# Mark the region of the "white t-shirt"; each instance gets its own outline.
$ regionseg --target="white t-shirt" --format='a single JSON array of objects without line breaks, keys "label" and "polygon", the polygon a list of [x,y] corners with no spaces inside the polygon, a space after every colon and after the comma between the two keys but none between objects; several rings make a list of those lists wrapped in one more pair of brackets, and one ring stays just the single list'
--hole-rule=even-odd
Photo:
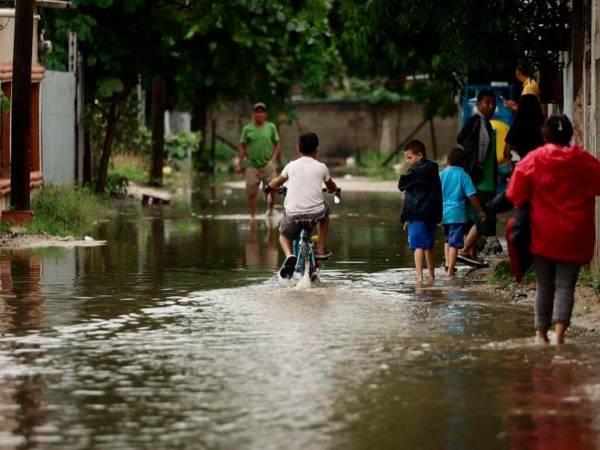
[{"label": "white t-shirt", "polygon": [[304,156],[287,164],[282,171],[281,175],[287,178],[287,194],[284,203],[285,210],[287,215],[307,215],[320,213],[324,208],[323,183],[331,179],[327,166],[311,157]]}]

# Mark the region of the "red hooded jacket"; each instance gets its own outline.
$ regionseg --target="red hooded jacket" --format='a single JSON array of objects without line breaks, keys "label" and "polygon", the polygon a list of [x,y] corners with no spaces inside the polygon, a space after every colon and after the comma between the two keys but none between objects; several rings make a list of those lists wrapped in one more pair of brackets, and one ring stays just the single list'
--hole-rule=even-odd
[{"label": "red hooded jacket", "polygon": [[531,152],[518,164],[508,186],[507,196],[518,208],[527,202],[531,204],[531,213],[530,217],[532,238],[531,249],[532,254],[555,260],[586,264],[593,258],[595,234],[595,197],[600,195],[600,162],[592,155],[579,147],[564,147],[554,144],[547,144]]}]

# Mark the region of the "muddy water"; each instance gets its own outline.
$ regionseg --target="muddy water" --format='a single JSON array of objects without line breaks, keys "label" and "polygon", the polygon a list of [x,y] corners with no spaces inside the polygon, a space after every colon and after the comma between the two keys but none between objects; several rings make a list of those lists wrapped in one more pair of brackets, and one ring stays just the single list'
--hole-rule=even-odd
[{"label": "muddy water", "polygon": [[590,334],[575,332],[563,349],[530,345],[531,314],[529,308],[462,292],[459,285],[439,280],[432,289],[414,290],[405,235],[397,221],[398,200],[391,194],[346,195],[343,204],[335,208],[330,246],[336,257],[326,265],[320,284],[305,292],[275,281],[272,274],[278,264],[277,233],[265,218],[249,223],[239,193],[219,189],[211,197],[192,193],[186,205],[151,211],[125,207],[116,218],[96,229],[95,236],[109,241],[105,248],[4,253],[1,260],[0,333],[0,448],[86,448],[333,449],[598,448],[600,400],[600,341]]}]

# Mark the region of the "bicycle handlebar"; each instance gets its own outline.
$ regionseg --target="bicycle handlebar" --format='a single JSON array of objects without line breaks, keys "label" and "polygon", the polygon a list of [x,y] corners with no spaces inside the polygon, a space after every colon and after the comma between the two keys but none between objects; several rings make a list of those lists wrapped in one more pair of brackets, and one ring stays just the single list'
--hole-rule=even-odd
[{"label": "bicycle handlebar", "polygon": [[[285,196],[287,193],[287,187],[283,186],[280,187],[276,189],[271,188],[267,185],[265,185],[263,189],[264,194],[268,194],[273,191],[283,195]],[[341,188],[338,187],[331,193],[339,199],[341,198]],[[327,188],[323,188],[321,192],[329,192]]]}]

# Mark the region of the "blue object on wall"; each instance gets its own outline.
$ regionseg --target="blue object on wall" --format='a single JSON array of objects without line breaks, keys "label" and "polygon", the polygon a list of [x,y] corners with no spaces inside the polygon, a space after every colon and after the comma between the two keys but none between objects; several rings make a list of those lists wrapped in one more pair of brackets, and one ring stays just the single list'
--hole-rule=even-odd
[{"label": "blue object on wall", "polygon": [[496,95],[497,108],[493,118],[503,121],[510,126],[513,122],[513,115],[512,111],[504,106],[504,100],[513,99],[513,86],[509,84],[505,85],[466,85],[464,88],[461,102],[462,110],[461,124],[464,125],[467,119],[473,115],[476,111],[477,94],[483,89],[492,90]]}]

